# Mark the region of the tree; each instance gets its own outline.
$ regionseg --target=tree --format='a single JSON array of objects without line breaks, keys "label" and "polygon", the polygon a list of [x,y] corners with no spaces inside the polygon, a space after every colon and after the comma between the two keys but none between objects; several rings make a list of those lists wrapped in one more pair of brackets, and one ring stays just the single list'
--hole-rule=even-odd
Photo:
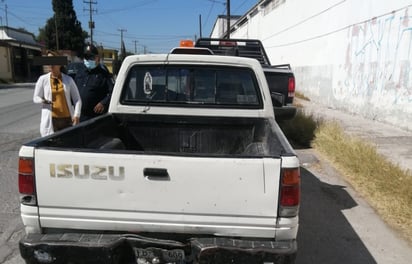
[{"label": "tree", "polygon": [[88,35],[88,33],[82,29],[81,24],[77,19],[73,6],[73,0],[52,0],[52,5],[54,13],[53,17],[48,19],[44,28],[40,28],[39,31],[38,40],[45,43],[46,48],[55,50],[60,49],[71,50],[80,53],[83,51],[84,43]]}]

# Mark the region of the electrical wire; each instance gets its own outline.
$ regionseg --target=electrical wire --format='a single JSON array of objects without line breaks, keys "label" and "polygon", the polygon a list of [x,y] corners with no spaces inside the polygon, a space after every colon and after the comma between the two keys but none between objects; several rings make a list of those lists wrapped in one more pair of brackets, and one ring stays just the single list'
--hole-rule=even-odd
[{"label": "electrical wire", "polygon": [[262,41],[264,41],[278,35],[287,31],[304,23],[322,14],[327,12],[335,7],[337,7],[347,1],[345,0],[343,0],[325,9],[320,12],[313,15],[290,26],[269,36]]},{"label": "electrical wire", "polygon": [[404,7],[385,13],[378,16],[375,16],[369,19],[364,20],[356,23],[351,24],[335,30],[325,33],[316,36],[301,40],[278,45],[270,46],[266,47],[267,49],[274,48],[289,46],[294,45],[313,40],[322,38],[326,36],[331,35],[336,33],[350,28],[354,26],[366,23],[378,18],[386,16],[402,10],[405,9],[412,7],[412,4],[411,4]]},{"label": "electrical wire", "polygon": [[27,21],[19,16],[12,12],[8,11],[9,16],[10,15],[19,21],[25,24],[32,26],[38,26],[38,25],[31,23]]},{"label": "electrical wire", "polygon": [[240,9],[243,5],[245,5],[248,0],[244,0],[237,8],[233,10],[235,12]]},{"label": "electrical wire", "polygon": [[210,15],[213,9],[215,3],[216,2],[212,1],[212,4],[209,10],[205,21],[202,26],[203,26],[204,28],[207,23],[210,17]]},{"label": "electrical wire", "polygon": [[154,4],[152,3],[159,1],[157,0],[143,0],[142,2],[137,4],[121,8],[117,9],[112,9],[104,10],[101,12],[99,12],[100,15],[107,14],[111,14],[120,12],[129,11],[132,9],[138,8],[144,6],[148,4]]}]

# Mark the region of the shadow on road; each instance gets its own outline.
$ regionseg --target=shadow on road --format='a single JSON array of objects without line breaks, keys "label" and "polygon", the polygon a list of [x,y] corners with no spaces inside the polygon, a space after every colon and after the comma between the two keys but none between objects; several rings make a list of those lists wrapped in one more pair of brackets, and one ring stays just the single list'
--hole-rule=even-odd
[{"label": "shadow on road", "polygon": [[377,263],[372,256],[343,214],[342,210],[349,209],[358,205],[356,203],[346,191],[343,186],[335,185],[331,185],[321,181],[306,169],[301,167],[302,183],[302,196],[300,214],[300,224],[298,236],[298,254],[296,264],[322,263],[327,264],[364,264]]}]

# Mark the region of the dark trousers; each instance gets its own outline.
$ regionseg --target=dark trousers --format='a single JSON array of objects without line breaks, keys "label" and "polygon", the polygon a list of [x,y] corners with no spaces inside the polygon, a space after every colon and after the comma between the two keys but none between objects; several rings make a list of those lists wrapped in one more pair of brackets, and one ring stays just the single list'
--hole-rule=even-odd
[{"label": "dark trousers", "polygon": [[72,121],[71,117],[66,117],[64,118],[52,118],[52,120],[54,132],[56,132],[65,128],[72,126]]}]

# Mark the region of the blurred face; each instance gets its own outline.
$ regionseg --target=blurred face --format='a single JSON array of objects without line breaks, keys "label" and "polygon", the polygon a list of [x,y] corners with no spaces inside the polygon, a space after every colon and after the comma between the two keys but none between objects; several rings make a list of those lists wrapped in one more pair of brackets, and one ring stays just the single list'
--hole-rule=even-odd
[{"label": "blurred face", "polygon": [[60,70],[61,66],[59,65],[51,65],[51,69],[54,70]]},{"label": "blurred face", "polygon": [[[50,70],[53,74],[54,75],[59,75],[61,71],[61,67],[63,66],[60,65],[50,65]],[[48,57],[53,57],[58,56],[58,54],[53,52],[50,52],[50,50],[47,54]]]},{"label": "blurred face", "polygon": [[51,72],[55,75],[60,74],[61,70],[61,66],[59,65],[51,65]]}]

